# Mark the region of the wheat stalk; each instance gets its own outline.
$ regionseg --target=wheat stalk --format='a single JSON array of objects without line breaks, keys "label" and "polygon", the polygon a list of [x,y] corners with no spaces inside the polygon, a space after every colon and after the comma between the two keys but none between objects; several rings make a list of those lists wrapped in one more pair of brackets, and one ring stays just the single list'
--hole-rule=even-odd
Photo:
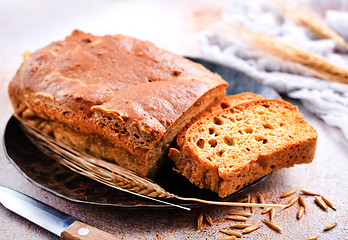
[{"label": "wheat stalk", "polygon": [[342,37],[338,33],[325,23],[325,21],[316,13],[303,5],[300,5],[297,1],[295,6],[291,7],[281,0],[272,0],[278,8],[280,13],[283,17],[288,18],[292,20],[301,26],[305,27],[318,36],[323,38],[327,38],[335,40],[338,44],[348,49],[348,45]]},{"label": "wheat stalk", "polygon": [[266,207],[270,206],[274,207],[283,208],[285,205],[275,204],[267,204],[247,203],[211,201],[195,198],[187,198],[178,196],[168,192],[156,183],[149,179],[140,176],[131,171],[109,162],[81,153],[61,142],[45,134],[40,132],[19,118],[16,118],[20,120],[25,131],[30,140],[42,151],[60,163],[73,171],[111,187],[134,195],[162,203],[187,210],[190,210],[190,208],[162,200],[163,199],[175,198],[184,201],[194,201],[214,205],[233,206],[256,207]]},{"label": "wheat stalk", "polygon": [[213,32],[220,37],[241,46],[240,48],[245,52],[257,56],[267,56],[270,58],[278,59],[278,62],[290,68],[304,72],[320,78],[341,83],[348,84],[348,71],[331,63],[322,57],[284,42],[281,41],[274,37],[265,34],[253,32],[237,24],[222,21],[215,23],[212,29]]}]

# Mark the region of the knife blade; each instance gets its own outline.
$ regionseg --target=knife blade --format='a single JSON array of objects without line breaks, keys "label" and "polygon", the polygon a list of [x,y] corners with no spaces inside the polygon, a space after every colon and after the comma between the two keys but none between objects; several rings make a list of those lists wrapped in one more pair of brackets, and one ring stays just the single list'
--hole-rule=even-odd
[{"label": "knife blade", "polygon": [[81,222],[79,219],[64,213],[39,201],[32,198],[24,194],[7,187],[0,186],[0,201],[3,206],[8,209],[36,224],[58,236],[66,240],[87,240],[98,239],[118,240],[120,239],[108,233]]}]

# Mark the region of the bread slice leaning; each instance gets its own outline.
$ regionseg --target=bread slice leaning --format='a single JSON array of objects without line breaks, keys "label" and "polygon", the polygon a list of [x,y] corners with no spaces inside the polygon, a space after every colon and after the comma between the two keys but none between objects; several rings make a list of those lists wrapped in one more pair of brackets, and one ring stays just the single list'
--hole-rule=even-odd
[{"label": "bread slice leaning", "polygon": [[214,112],[219,111],[223,109],[229,108],[233,106],[244,102],[262,99],[264,98],[260,95],[254,93],[248,92],[243,92],[245,93],[241,93],[233,95],[225,96],[225,97],[218,101],[195,117],[181,130],[177,136],[176,141],[177,145],[180,149],[183,145],[186,133],[188,128],[197,121],[205,116],[206,116]]},{"label": "bread slice leaning", "polygon": [[200,188],[206,188],[218,193],[220,197],[225,197],[268,174],[283,168],[291,167],[296,164],[309,163],[313,160],[316,148],[317,134],[313,127],[306,122],[296,107],[285,101],[265,99],[247,102],[216,112],[202,118],[190,126],[186,133],[183,145],[181,150],[171,148],[168,155],[175,163],[178,172],[179,172]]}]

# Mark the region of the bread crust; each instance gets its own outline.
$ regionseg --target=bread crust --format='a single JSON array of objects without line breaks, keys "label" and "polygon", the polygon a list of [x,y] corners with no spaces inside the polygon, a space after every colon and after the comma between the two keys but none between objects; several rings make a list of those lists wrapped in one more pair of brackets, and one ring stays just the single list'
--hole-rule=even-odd
[{"label": "bread crust", "polygon": [[177,170],[200,188],[207,188],[219,194],[220,197],[225,197],[268,174],[283,168],[291,167],[296,164],[309,163],[313,160],[316,147],[317,133],[302,117],[296,107],[285,101],[265,99],[242,103],[231,108],[215,112],[195,122],[186,132],[184,144],[181,150],[171,148],[168,155],[175,163]]},{"label": "bread crust", "polygon": [[[74,31],[71,36],[62,41],[55,42],[35,52],[27,59],[23,63],[10,83],[9,88],[9,95],[15,110],[15,115],[25,121],[34,122],[36,127],[41,124],[53,127],[51,134],[57,137],[58,127],[62,141],[67,139],[64,135],[76,136],[69,143],[80,150],[87,150],[94,156],[98,152],[116,149],[120,149],[106,159],[127,167],[132,164],[133,170],[144,176],[151,176],[156,170],[159,159],[165,150],[168,144],[182,127],[194,116],[217,100],[223,97],[227,84],[219,75],[212,73],[200,65],[181,57],[158,48],[151,43],[120,35],[100,37],[78,31]],[[100,149],[95,149],[96,145],[92,147],[94,141],[101,141],[107,147]],[[126,154],[129,158],[125,161],[121,158]],[[89,139],[80,141],[78,136]]]}]

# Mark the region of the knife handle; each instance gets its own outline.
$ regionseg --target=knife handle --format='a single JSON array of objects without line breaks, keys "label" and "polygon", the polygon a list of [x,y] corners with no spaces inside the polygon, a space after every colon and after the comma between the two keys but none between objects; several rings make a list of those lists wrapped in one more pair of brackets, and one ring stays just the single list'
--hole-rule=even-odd
[{"label": "knife handle", "polygon": [[102,240],[120,240],[120,239],[108,233],[96,228],[81,222],[77,221],[76,221],[72,224],[61,233],[61,237],[65,240],[97,240],[95,239]]}]

